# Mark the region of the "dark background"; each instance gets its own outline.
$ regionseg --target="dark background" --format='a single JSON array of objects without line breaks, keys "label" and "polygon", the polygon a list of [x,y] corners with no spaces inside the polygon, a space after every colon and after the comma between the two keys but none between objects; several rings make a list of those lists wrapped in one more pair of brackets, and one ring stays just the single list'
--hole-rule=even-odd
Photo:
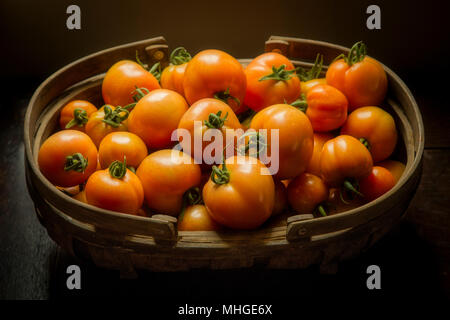
[{"label": "dark background", "polygon": [[[265,297],[266,301],[316,297],[366,300],[376,298],[383,302],[426,298],[435,302],[450,297],[450,252],[449,171],[450,139],[448,125],[450,120],[448,79],[450,44],[450,29],[448,25],[450,4],[445,1],[279,1],[116,1],[23,1],[1,0],[0,5],[1,75],[0,160],[0,299],[39,299],[69,297],[130,296],[162,297],[183,303],[193,299],[198,302],[240,297],[244,300],[253,297]],[[65,289],[65,269],[69,264],[78,263],[57,248],[38,221],[25,186],[23,159],[23,118],[28,100],[40,82],[60,68],[78,58],[102,49],[163,34],[172,48],[182,44],[192,53],[208,48],[222,49],[239,58],[250,58],[262,52],[269,35],[291,36],[331,42],[349,47],[359,39],[367,43],[369,54],[387,65],[403,79],[416,97],[424,118],[426,134],[426,150],[424,154],[424,171],[421,184],[404,221],[387,236],[365,253],[341,265],[336,275],[321,275],[315,266],[306,270],[272,271],[261,269],[222,271],[218,272],[204,271],[171,274],[145,273],[137,280],[120,280],[115,272],[83,265],[83,290],[74,293]],[[366,269],[369,264],[378,264],[382,271],[382,290],[375,293],[365,289]],[[381,8],[382,30],[366,29],[366,7],[377,3]],[[75,3],[81,7],[81,30],[66,30],[66,7]]]}]

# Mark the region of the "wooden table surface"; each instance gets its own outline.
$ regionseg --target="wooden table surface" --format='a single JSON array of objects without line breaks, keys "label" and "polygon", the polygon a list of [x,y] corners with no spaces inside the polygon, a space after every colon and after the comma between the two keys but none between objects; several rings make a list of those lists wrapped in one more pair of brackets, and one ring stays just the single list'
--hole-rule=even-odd
[{"label": "wooden table surface", "polygon": [[[336,275],[322,275],[315,266],[304,270],[267,270],[258,268],[224,271],[196,271],[177,273],[141,273],[139,278],[134,280],[120,279],[117,272],[97,268],[77,261],[60,250],[37,220],[32,202],[27,192],[24,178],[23,120],[27,102],[39,82],[32,80],[21,86],[7,86],[2,96],[7,98],[1,102],[0,175],[0,299],[53,299],[77,297],[109,297],[138,296],[153,299],[168,299],[174,301],[214,301],[218,299],[241,298],[263,297],[267,299],[308,297],[365,299],[374,295],[366,289],[366,267],[372,264],[380,265],[382,275],[382,288],[376,295],[382,301],[403,300],[408,301],[412,298],[448,299],[450,295],[450,203],[449,199],[450,161],[450,137],[449,133],[450,113],[448,106],[443,106],[441,98],[431,95],[431,88],[409,85],[414,93],[423,114],[426,134],[426,149],[424,155],[422,180],[404,221],[366,252],[357,257],[342,263]],[[81,265],[82,275],[82,290],[70,292],[66,287],[66,267],[73,263]]]}]

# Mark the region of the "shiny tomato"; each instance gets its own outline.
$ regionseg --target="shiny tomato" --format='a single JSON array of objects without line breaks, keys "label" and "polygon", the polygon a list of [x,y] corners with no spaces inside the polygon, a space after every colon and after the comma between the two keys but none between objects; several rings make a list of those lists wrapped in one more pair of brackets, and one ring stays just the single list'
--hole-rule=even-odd
[{"label": "shiny tomato", "polygon": [[148,154],[147,148],[144,142],[135,134],[128,132],[113,132],[104,137],[101,142],[98,151],[99,157],[99,161],[101,168],[105,169],[109,167],[111,163],[117,160],[122,161],[126,158],[126,162],[129,167],[137,168],[142,161]]},{"label": "shiny tomato", "polygon": [[[310,121],[304,113],[292,106],[285,104],[278,104],[266,108],[258,112],[252,120],[250,128],[257,131],[261,129],[267,129],[267,141],[268,145],[267,156],[278,160],[278,168],[272,160],[269,167],[277,179],[282,180],[294,177],[305,171],[309,163],[313,150],[313,130]],[[278,141],[272,141],[272,134],[277,132],[271,129],[278,129]],[[271,155],[273,149],[275,154]]]},{"label": "shiny tomato", "polygon": [[403,173],[405,169],[406,168],[404,164],[398,161],[392,160],[386,160],[376,164],[378,165],[376,166],[380,166],[385,168],[390,171],[390,172],[393,176],[395,181],[395,183],[397,183],[403,174]]},{"label": "shiny tomato", "polygon": [[102,84],[102,93],[104,102],[113,106],[121,106],[123,107],[134,102],[133,96],[136,94],[136,88],[144,88],[150,91],[161,88],[160,87],[158,80],[150,73],[137,63],[129,60],[123,60],[114,64],[107,72]]},{"label": "shiny tomato", "polygon": [[185,97],[190,105],[203,98],[217,98],[223,101],[229,105],[233,111],[240,111],[245,95],[246,79],[242,65],[232,56],[220,50],[204,50],[195,55],[189,63],[185,71],[183,84]]},{"label": "shiny tomato", "polygon": [[368,176],[364,178],[359,181],[360,192],[364,195],[364,199],[368,201],[372,201],[381,196],[392,188],[395,184],[395,180],[392,174],[385,168],[378,166],[374,166],[371,172]]},{"label": "shiny tomato", "polygon": [[201,172],[200,168],[193,160],[190,156],[183,152],[169,149],[163,149],[155,152],[146,157],[141,163],[136,172],[142,183],[145,195],[145,200],[149,208],[163,214],[175,216],[179,215],[182,208],[183,196],[186,191],[195,186],[199,186],[201,179]]},{"label": "shiny tomato", "polygon": [[128,119],[129,111],[120,107],[114,107],[110,105],[105,105],[96,112],[92,113],[85,127],[86,132],[98,148],[102,139],[108,134],[112,132],[124,131],[128,131]]},{"label": "shiny tomato", "polygon": [[389,113],[378,107],[369,106],[367,107],[362,107],[357,109],[350,114],[346,122],[341,129],[341,134],[350,135],[362,141],[368,148],[372,156],[374,162],[378,162],[387,159],[394,151],[397,141],[397,132],[395,122],[393,118]]},{"label": "shiny tomato", "polygon": [[314,175],[319,176],[321,175],[320,170],[320,158],[323,146],[325,142],[333,138],[334,137],[332,134],[328,133],[314,133],[313,137],[314,141],[313,152],[311,158],[307,167],[305,171]]},{"label": "shiny tomato", "polygon": [[191,58],[190,54],[182,47],[174,49],[170,57],[170,65],[163,70],[160,81],[162,88],[172,90],[177,92],[184,97],[184,86],[183,88],[184,75],[187,65]]},{"label": "shiny tomato", "polygon": [[38,156],[38,161],[39,167],[44,176],[52,183],[58,186],[65,187],[75,186],[82,183],[87,180],[90,175],[96,170],[97,162],[97,148],[89,137],[85,133],[74,130],[62,130],[52,135],[46,139],[40,148]]},{"label": "shiny tomato", "polygon": [[303,214],[309,214],[315,212],[316,210],[322,215],[326,215],[325,209],[323,208],[322,204],[327,201],[329,194],[328,188],[321,178],[309,173],[302,173],[290,182],[287,189],[288,201],[291,207],[297,212]]},{"label": "shiny tomato", "polygon": [[275,104],[290,103],[296,100],[300,94],[300,79],[296,76],[294,66],[286,57],[278,53],[272,52],[268,52],[257,57],[246,67],[245,71],[247,82],[244,104],[253,110],[258,111],[264,108]]},{"label": "shiny tomato", "polygon": [[344,184],[348,185],[349,180],[359,180],[365,178],[371,173],[373,162],[370,153],[362,143],[354,137],[346,135],[341,135],[328,141],[324,144],[320,158],[320,166],[321,174],[326,184],[333,187],[338,187]]},{"label": "shiny tomato", "polygon": [[[226,133],[228,129],[241,129],[241,125],[233,110],[225,103],[217,99],[206,98],[198,101],[191,106],[184,114],[178,124],[178,135],[183,151],[193,156],[197,163],[213,164],[212,159],[217,165],[222,162],[222,150],[226,147]],[[220,130],[223,139],[219,142],[214,140],[210,142],[207,136],[211,133],[210,129],[215,129]],[[207,148],[213,150],[216,146],[221,152],[218,156],[214,150],[211,153],[214,159],[205,158],[204,150]],[[201,143],[201,152],[195,150],[195,141],[196,137]],[[234,146],[230,145],[228,149],[230,154],[234,154]],[[188,137],[183,133],[189,133]],[[195,126],[196,121],[199,125]]]},{"label": "shiny tomato", "polygon": [[97,111],[97,109],[94,105],[87,101],[83,100],[73,100],[66,104],[62,109],[60,113],[59,123],[61,129],[71,129],[85,132],[85,124],[87,123],[89,116],[93,113]]},{"label": "shiny tomato", "polygon": [[144,198],[144,193],[142,185],[138,177],[133,172],[126,168],[126,162],[114,161],[108,169],[97,171],[90,176],[85,187],[86,199],[89,204],[105,209],[124,213],[136,215],[142,206]]},{"label": "shiny tomato", "polygon": [[318,79],[314,79],[306,81],[301,81],[301,93],[305,94],[305,95],[315,86],[321,84],[327,84],[325,78],[316,78]]},{"label": "shiny tomato", "polygon": [[178,231],[213,231],[220,230],[221,226],[216,222],[212,219],[205,206],[200,204],[187,207],[180,217],[177,224]]},{"label": "shiny tomato", "polygon": [[387,90],[387,77],[382,65],[377,61],[367,56],[365,46],[362,42],[358,42],[352,48],[347,57],[334,61],[329,67],[326,74],[326,79],[327,83],[343,92],[349,101],[349,112],[359,107],[371,105],[379,105],[385,98]]},{"label": "shiny tomato", "polygon": [[262,162],[257,159],[246,156],[234,156],[226,159],[225,164],[218,168],[213,166],[213,174],[210,179],[203,188],[203,200],[212,218],[219,223],[225,226],[235,229],[254,229],[260,226],[270,217],[274,207],[275,191],[274,183],[269,171]]},{"label": "shiny tomato", "polygon": [[279,215],[287,208],[288,201],[287,198],[287,190],[285,184],[279,180],[274,179],[275,191],[275,200],[274,207],[272,212],[272,216]]},{"label": "shiny tomato", "polygon": [[131,112],[128,121],[128,127],[129,131],[134,133],[140,137],[146,144],[149,149],[160,149],[169,147],[175,142],[171,140],[172,134],[177,128],[179,122],[183,115],[188,109],[188,105],[184,98],[178,93],[174,91],[165,89],[157,89],[144,96],[139,101]]},{"label": "shiny tomato", "polygon": [[337,89],[324,83],[323,85],[317,85],[310,89],[306,97],[307,106],[306,113],[311,122],[314,132],[327,132],[338,128],[343,125],[347,118],[347,114],[348,102],[345,96]]}]

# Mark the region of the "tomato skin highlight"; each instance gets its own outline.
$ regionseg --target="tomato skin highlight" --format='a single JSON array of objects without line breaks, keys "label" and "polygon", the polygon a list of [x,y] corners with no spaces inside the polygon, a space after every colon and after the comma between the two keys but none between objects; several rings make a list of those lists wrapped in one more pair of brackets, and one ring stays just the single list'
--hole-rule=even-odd
[{"label": "tomato skin highlight", "polygon": [[350,114],[346,122],[341,129],[341,134],[350,135],[358,139],[363,138],[367,140],[369,144],[369,150],[375,163],[386,159],[393,153],[397,142],[398,136],[394,119],[389,113],[378,107],[372,106],[365,106],[357,109]]},{"label": "tomato skin highlight", "polygon": [[230,97],[226,102],[234,112],[240,109],[244,100],[246,84],[246,79],[242,65],[233,57],[227,53],[219,50],[210,49],[202,51],[195,55],[187,66],[184,75],[183,86],[186,99],[190,105],[203,98],[214,98],[215,94],[229,90],[229,94],[233,97],[238,99],[239,103]]},{"label": "tomato skin highlight", "polygon": [[331,131],[340,127],[344,124],[347,118],[347,114],[348,102],[346,97],[337,89],[331,86],[324,84],[319,84],[310,89],[306,97],[308,105],[306,113],[311,122],[314,132],[326,132]]},{"label": "tomato skin highlight", "polygon": [[272,52],[268,52],[257,57],[245,68],[245,72],[247,81],[247,88],[246,90],[244,104],[255,111],[259,111],[266,107],[277,104],[287,103],[291,103],[297,99],[300,95],[301,88],[299,79],[294,73],[289,80],[266,80],[260,81],[261,78],[270,74],[273,72],[272,67],[278,68],[285,64],[285,70],[291,70],[295,69],[289,59],[278,53]]},{"label": "tomato skin highlight", "polygon": [[174,91],[165,89],[157,89],[142,97],[130,113],[128,120],[128,127],[129,131],[134,133],[140,137],[145,143],[149,149],[160,149],[167,148],[176,143],[171,140],[173,131],[176,130],[179,123],[183,115],[188,109],[188,105],[184,98],[178,93]]},{"label": "tomato skin highlight", "polygon": [[327,141],[335,137],[332,134],[328,133],[314,133],[313,136],[314,143],[313,144],[313,152],[308,165],[305,171],[305,172],[313,174],[320,177],[321,174],[320,169],[320,159],[323,146]]},{"label": "tomato skin highlight", "polygon": [[287,189],[288,197],[288,201],[291,207],[298,213],[307,214],[313,213],[319,205],[327,201],[329,194],[328,188],[321,178],[309,173],[302,173],[290,182]]},{"label": "tomato skin highlight", "polygon": [[378,166],[374,166],[369,176],[359,181],[360,192],[364,195],[364,197],[368,202],[376,199],[381,196],[392,188],[395,184],[395,180],[391,173],[385,168]]},{"label": "tomato skin highlight", "polygon": [[392,160],[387,160],[377,163],[377,166],[383,167],[390,171],[390,172],[393,176],[395,181],[395,183],[397,183],[403,174],[404,171],[406,167],[403,163],[398,161]]},{"label": "tomato skin highlight", "polygon": [[160,82],[162,88],[171,90],[175,91],[184,97],[184,89],[183,84],[185,71],[188,63],[186,63],[179,65],[171,65],[165,68],[162,73]]},{"label": "tomato skin highlight", "polygon": [[187,207],[184,212],[182,218],[178,221],[177,225],[178,231],[213,231],[220,230],[221,226],[216,222],[212,219],[204,205],[193,205]]},{"label": "tomato skin highlight", "polygon": [[306,81],[302,81],[300,82],[301,88],[301,93],[307,95],[307,94],[314,86],[322,84],[327,84],[325,78],[315,78],[317,79],[313,79]]},{"label": "tomato skin highlight", "polygon": [[230,179],[228,183],[220,185],[217,184],[210,179],[205,185],[203,189],[203,199],[208,211],[213,219],[220,224],[233,229],[255,229],[262,225],[271,215],[274,207],[275,191],[274,183],[272,177],[267,169],[262,162],[254,158],[250,161],[249,157],[245,156],[234,156],[226,159],[226,166],[230,173]]},{"label": "tomato skin highlight", "polygon": [[98,150],[100,167],[104,169],[108,168],[111,163],[117,160],[122,161],[126,158],[127,167],[128,165],[136,169],[142,161],[148,154],[147,148],[144,142],[136,135],[130,132],[113,132],[104,137],[101,142]]},{"label": "tomato skin highlight", "polygon": [[[88,117],[93,113],[97,111],[97,108],[91,103],[87,101],[83,100],[73,100],[68,103],[61,109],[59,121],[60,127],[61,129],[65,129],[69,122],[74,119],[74,113],[75,109],[80,109],[86,111],[87,117]],[[78,125],[74,125],[69,129],[85,132],[85,125],[80,126]]]},{"label": "tomato skin highlight", "polygon": [[159,89],[160,87],[158,80],[150,73],[137,63],[130,60],[121,60],[113,65],[107,72],[102,84],[102,94],[104,102],[113,106],[121,106],[123,107],[134,102],[133,98],[136,88],[145,88],[151,91],[155,89]]},{"label": "tomato skin highlight", "polygon": [[[87,180],[90,175],[96,170],[97,162],[97,149],[91,139],[85,133],[74,130],[62,130],[52,135],[46,139],[40,148],[38,156],[38,164],[41,171],[48,180],[55,185],[63,187],[71,187],[82,183]],[[66,157],[77,153],[81,153],[87,161],[87,165],[83,172],[74,171],[74,170],[64,171],[66,161]]]}]

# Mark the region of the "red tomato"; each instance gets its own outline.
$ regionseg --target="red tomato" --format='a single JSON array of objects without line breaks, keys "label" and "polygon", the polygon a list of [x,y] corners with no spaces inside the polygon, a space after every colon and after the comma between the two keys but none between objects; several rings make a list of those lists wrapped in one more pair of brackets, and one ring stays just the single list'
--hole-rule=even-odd
[{"label": "red tomato", "polygon": [[364,196],[367,201],[372,201],[379,197],[391,189],[395,184],[395,180],[391,173],[387,169],[378,166],[374,166],[369,176],[360,180],[359,183],[360,191]]},{"label": "red tomato", "polygon": [[290,103],[296,100],[300,95],[300,81],[296,75],[294,65],[285,57],[278,53],[272,52],[268,52],[257,57],[246,67],[245,72],[247,80],[247,86],[244,104],[253,110],[258,111],[264,108],[275,104]]},{"label": "red tomato", "polygon": [[246,83],[246,79],[242,65],[233,57],[223,51],[217,50],[203,50],[192,58],[185,71],[183,85],[186,99],[190,105],[203,98],[217,98],[223,101],[229,105],[233,111],[240,111],[245,94]]},{"label": "red tomato", "polygon": [[312,174],[306,173],[302,173],[290,182],[287,189],[288,197],[288,201],[291,207],[297,212],[303,214],[309,214],[317,210],[323,215],[327,215],[323,207],[319,207],[328,199],[329,193],[328,187],[325,184],[322,179]]},{"label": "red tomato", "polygon": [[73,100],[65,105],[62,109],[60,113],[60,117],[59,122],[61,129],[69,129],[78,130],[84,132],[85,130],[85,124],[87,123],[89,116],[93,113],[97,111],[97,109],[94,105],[87,101],[83,100]]}]

